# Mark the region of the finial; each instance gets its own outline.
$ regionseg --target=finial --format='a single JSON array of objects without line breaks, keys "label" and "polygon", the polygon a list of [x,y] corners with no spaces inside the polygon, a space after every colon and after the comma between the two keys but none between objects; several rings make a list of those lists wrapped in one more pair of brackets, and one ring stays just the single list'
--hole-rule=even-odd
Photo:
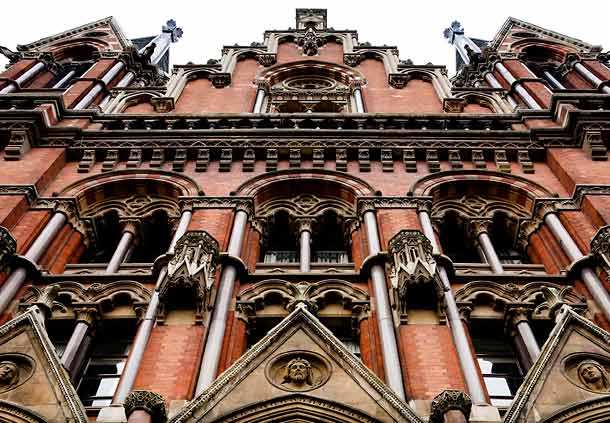
[{"label": "finial", "polygon": [[464,33],[464,29],[460,22],[456,20],[454,20],[449,27],[444,30],[443,33],[444,37],[448,39],[450,43],[453,43],[453,39],[456,34],[461,35],[465,34]]},{"label": "finial", "polygon": [[183,32],[182,28],[177,27],[176,21],[170,18],[162,28],[162,31],[171,34],[171,41],[173,42],[177,42],[179,38],[181,38],[183,34]]}]

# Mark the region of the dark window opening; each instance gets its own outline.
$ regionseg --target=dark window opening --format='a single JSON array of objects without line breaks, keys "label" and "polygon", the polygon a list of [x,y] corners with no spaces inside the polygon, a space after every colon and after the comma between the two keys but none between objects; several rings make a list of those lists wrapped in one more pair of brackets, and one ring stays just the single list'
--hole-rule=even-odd
[{"label": "dark window opening", "polygon": [[321,323],[331,331],[335,337],[337,337],[350,352],[359,358],[361,357],[359,336],[352,326],[352,318],[337,317],[331,318],[320,318]]},{"label": "dark window opening", "polygon": [[453,261],[457,263],[481,263],[481,257],[477,250],[475,241],[471,239],[468,231],[467,222],[454,211],[448,211],[444,216],[440,225],[440,240],[444,253]]},{"label": "dark window opening", "polygon": [[328,211],[320,218],[314,234],[312,234],[312,263],[319,263],[342,264],[350,262],[350,252],[345,239],[342,219],[333,211]]},{"label": "dark window opening", "polygon": [[91,242],[89,246],[80,258],[80,263],[105,263],[109,262],[120,239],[121,235],[121,228],[118,213],[111,211],[93,219],[93,225],[96,237],[95,242]]},{"label": "dark window opening", "polygon": [[264,244],[264,248],[261,249],[261,258],[266,263],[299,263],[298,243],[287,212],[282,210],[277,212],[269,219],[268,224],[267,237]]},{"label": "dark window opening", "polygon": [[114,320],[105,320],[96,334],[88,359],[85,364],[82,376],[77,390],[83,404],[87,407],[102,407],[110,405],[126,363],[131,346],[136,330],[136,322],[131,319],[118,319]]},{"label": "dark window opening", "polygon": [[141,222],[139,230],[139,237],[133,249],[126,262],[140,263],[150,263],[155,261],[155,259],[166,252],[171,242],[172,234],[171,227],[167,213],[164,211],[157,211]]},{"label": "dark window opening", "polygon": [[247,337],[248,348],[250,348],[258,342],[283,320],[283,317],[258,317],[253,323],[249,325],[248,332],[248,339]]},{"label": "dark window opening", "polygon": [[470,331],[478,363],[481,370],[486,388],[492,405],[504,410],[510,406],[517,391],[523,380],[523,371],[510,341],[504,334],[503,321],[492,319],[472,319]]},{"label": "dark window opening", "polygon": [[524,264],[529,263],[527,255],[521,253],[515,246],[515,238],[517,230],[517,224],[515,220],[510,218],[505,212],[496,212],[493,217],[492,223],[490,229],[490,237],[500,261],[505,264]]}]

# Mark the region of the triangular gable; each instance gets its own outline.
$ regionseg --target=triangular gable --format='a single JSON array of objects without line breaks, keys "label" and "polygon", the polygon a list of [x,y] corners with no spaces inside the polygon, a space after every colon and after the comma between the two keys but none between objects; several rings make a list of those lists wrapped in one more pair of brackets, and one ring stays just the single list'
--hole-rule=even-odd
[{"label": "triangular gable", "polygon": [[[342,413],[365,416],[369,418],[356,421],[393,422],[423,422],[420,418],[357,358],[315,317],[301,306],[281,322],[228,369],[205,391],[194,399],[171,419],[169,423],[225,421],[247,421],[254,408],[261,413],[272,412],[264,408],[269,404],[293,410],[296,415],[309,407],[312,416],[325,410],[345,407]],[[311,363],[311,379],[300,385],[294,384],[285,371],[291,360],[304,358]],[[317,420],[312,417],[312,421],[329,421],[322,418]],[[237,412],[240,418],[234,417]]]},{"label": "triangular gable", "polygon": [[[58,33],[24,45],[20,45],[16,48],[20,51],[45,51],[59,44],[63,44],[72,40],[87,38],[96,39],[108,46],[106,50],[111,51],[120,51],[133,46],[132,43],[124,34],[117,21],[111,16]],[[102,35],[104,33],[109,35]]]},{"label": "triangular gable", "polygon": [[38,308],[32,307],[23,314],[0,326],[0,367],[5,366],[0,381],[0,402],[14,405],[16,410],[21,409],[25,413],[40,416],[46,423],[63,423],[67,422],[82,423],[88,422],[85,411],[68,377],[59,360],[42,322],[42,317]]},{"label": "triangular gable", "polygon": [[[610,359],[610,334],[565,306],[561,313],[563,313],[544,346],[539,357],[528,373],[505,417],[504,423],[529,422],[543,422],[552,417],[552,421],[565,421],[555,419],[555,415],[579,413],[579,408],[591,410],[595,404],[607,407],[603,411],[610,414]],[[604,369],[605,377],[604,388],[588,386],[579,375],[581,367],[592,361],[599,363]]]},{"label": "triangular gable", "polygon": [[589,52],[596,47],[579,39],[567,36],[563,34],[537,26],[516,18],[509,17],[493,39],[489,44],[489,49],[500,52],[507,50],[506,40],[509,35],[518,32],[527,32],[536,34],[542,40],[548,40],[565,45],[569,45],[573,47],[578,51],[584,51]]}]

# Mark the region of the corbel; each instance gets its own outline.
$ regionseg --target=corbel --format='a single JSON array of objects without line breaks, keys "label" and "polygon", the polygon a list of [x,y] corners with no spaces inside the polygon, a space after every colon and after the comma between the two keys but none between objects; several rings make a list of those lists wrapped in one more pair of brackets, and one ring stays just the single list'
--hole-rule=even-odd
[{"label": "corbel", "polygon": [[438,151],[435,149],[430,149],[426,150],[426,161],[428,165],[429,172],[432,173],[439,172],[440,170],[440,163],[438,159]]},{"label": "corbel", "polygon": [[176,149],[174,159],[172,165],[172,170],[177,172],[181,172],[185,170],[184,169],[187,159],[187,150],[185,149]]},{"label": "corbel", "polygon": [[494,156],[497,169],[501,172],[510,173],[511,171],[511,167],[509,162],[508,161],[506,150],[502,149],[499,149],[494,151]]},{"label": "corbel", "polygon": [[174,110],[175,104],[175,99],[172,97],[151,97],[150,102],[156,112],[161,113],[168,113]]},{"label": "corbel", "polygon": [[161,168],[165,160],[164,157],[164,150],[162,149],[154,149],[152,153],[152,155],[150,163],[150,167],[153,168]]},{"label": "corbel", "polygon": [[242,164],[242,171],[245,172],[250,172],[254,171],[255,163],[255,150],[253,149],[246,149],[244,152]]},{"label": "corbel", "polygon": [[358,156],[359,168],[360,172],[369,172],[371,168],[370,167],[370,150],[368,149],[359,149],[358,152]]},{"label": "corbel", "polygon": [[8,144],[5,149],[5,153],[4,160],[9,161],[16,161],[21,159],[23,155],[31,149],[32,141],[30,132],[28,130],[20,129],[13,129],[10,133],[10,138]]},{"label": "corbel", "polygon": [[209,78],[210,78],[212,83],[215,88],[223,88],[231,84],[231,75],[228,73],[216,73],[214,74],[210,74]]},{"label": "corbel", "polygon": [[95,155],[95,150],[90,149],[84,151],[83,155],[78,165],[77,172],[80,173],[87,173],[91,170],[95,163],[96,158]]},{"label": "corbel", "polygon": [[105,172],[114,170],[114,169],[118,163],[119,159],[119,150],[117,149],[111,149],[107,151],[106,156],[103,163],[102,164],[102,172]]},{"label": "corbel", "polygon": [[415,151],[414,149],[404,149],[403,152],[403,162],[405,166],[405,171],[409,173],[413,173],[417,172],[417,167]]},{"label": "corbel", "polygon": [[324,166],[324,150],[322,149],[314,149],[313,152],[313,167],[316,168],[323,168]]},{"label": "corbel", "polygon": [[603,141],[601,129],[596,128],[594,129],[584,129],[582,135],[582,146],[589,156],[590,159],[596,161],[608,161],[607,149]]},{"label": "corbel", "polygon": [[455,149],[451,149],[453,150],[449,150],[448,155],[449,163],[450,165],[452,170],[456,170],[464,168],[463,167],[463,163],[460,155],[460,151]]},{"label": "corbel", "polygon": [[347,171],[347,150],[345,149],[337,149],[336,152],[336,171],[340,171],[345,172]]},{"label": "corbel", "polygon": [[138,168],[141,166],[142,160],[142,149],[137,148],[135,149],[131,149],[128,158],[126,165],[127,168]]},{"label": "corbel", "polygon": [[362,55],[359,53],[344,53],[343,58],[345,66],[346,65],[352,67],[359,65],[362,60]]},{"label": "corbel", "polygon": [[405,87],[410,79],[410,76],[405,74],[397,73],[390,73],[388,76],[388,83],[391,87],[399,89],[401,89]]},{"label": "corbel", "polygon": [[292,168],[299,168],[301,165],[301,150],[299,149],[290,149],[289,154],[289,167]]},{"label": "corbel", "polygon": [[381,152],[381,157],[382,171],[385,172],[393,172],[394,168],[393,152],[392,149],[382,149]]},{"label": "corbel", "polygon": [[466,104],[466,100],[461,98],[443,98],[443,111],[449,113],[463,113]]},{"label": "corbel", "polygon": [[226,148],[221,150],[221,152],[219,164],[219,172],[229,172],[231,169],[233,158],[233,153],[232,149],[228,148]]},{"label": "corbel", "polygon": [[518,162],[520,163],[523,173],[528,174],[534,173],[534,167],[532,162],[530,158],[529,151],[527,150],[519,150],[518,153]]},{"label": "corbel", "polygon": [[485,159],[483,150],[477,149],[473,150],[472,151],[472,161],[474,165],[475,169],[486,169],[487,165]]},{"label": "corbel", "polygon": [[199,149],[197,155],[197,157],[195,165],[195,171],[198,172],[206,172],[209,164],[210,157],[209,153],[209,149]]},{"label": "corbel", "polygon": [[267,149],[266,164],[266,171],[268,172],[277,170],[278,162],[278,150],[276,149]]},{"label": "corbel", "polygon": [[267,67],[272,65],[276,63],[277,61],[277,54],[271,53],[258,53],[256,57],[260,65]]}]

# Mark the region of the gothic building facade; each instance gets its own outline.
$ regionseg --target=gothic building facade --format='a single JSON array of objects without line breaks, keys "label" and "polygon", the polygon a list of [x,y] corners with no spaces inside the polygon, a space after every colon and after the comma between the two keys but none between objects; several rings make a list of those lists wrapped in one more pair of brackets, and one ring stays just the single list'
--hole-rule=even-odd
[{"label": "gothic building facade", "polygon": [[128,40],[113,17],[107,18],[1,52],[11,61],[0,77],[0,420],[14,423],[359,422],[463,423],[468,422],[610,422],[610,191],[610,64],[601,47],[510,17],[491,41],[468,38],[457,21],[443,32],[458,54],[458,73],[451,78],[444,66],[401,60],[397,46],[369,44],[354,31],[330,28],[325,9],[297,9],[295,27],[269,31],[249,45],[224,45],[219,59],[168,67],[170,46],[180,40],[183,31],[170,19],[157,36]]}]

